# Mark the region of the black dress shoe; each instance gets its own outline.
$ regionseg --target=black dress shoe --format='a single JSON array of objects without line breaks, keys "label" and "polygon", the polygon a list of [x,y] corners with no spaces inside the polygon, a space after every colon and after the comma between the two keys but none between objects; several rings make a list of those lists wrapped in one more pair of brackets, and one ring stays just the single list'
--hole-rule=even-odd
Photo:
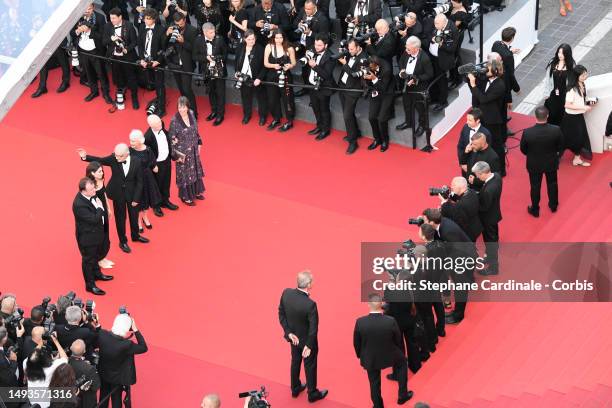
[{"label": "black dress shoe", "polygon": [[190,206],[194,206],[197,204],[193,201],[189,201],[182,199],[181,200],[185,205]]},{"label": "black dress shoe", "polygon": [[144,229],[143,228],[139,228],[139,233],[144,233]]},{"label": "black dress shoe", "polygon": [[445,329],[443,328],[438,328],[436,329],[438,337],[445,337],[446,335]]},{"label": "black dress shoe", "polygon": [[268,131],[272,131],[273,130],[280,125],[280,121],[278,120],[274,120],[268,125],[267,129]]},{"label": "black dress shoe", "polygon": [[223,116],[217,116],[215,119],[214,123],[213,121],[213,126],[218,126],[223,122],[224,118]]},{"label": "black dress shoe", "polygon": [[[557,207],[549,207],[551,211],[551,212],[555,213],[557,211]],[[612,188],[612,184],[611,182],[611,186]]]},{"label": "black dress shoe", "polygon": [[298,397],[300,393],[306,389],[306,384],[302,383],[297,390],[292,390],[292,396],[293,398],[297,398]]},{"label": "black dress shoe", "polygon": [[130,247],[126,244],[128,243],[120,243],[119,246],[122,251],[126,253],[130,253],[131,251]]},{"label": "black dress shoe", "polygon": [[200,194],[198,196],[197,194],[195,198],[199,200],[205,200],[205,199],[204,195]]},{"label": "black dress shoe", "polygon": [[350,143],[348,148],[346,152],[346,154],[350,155],[354,153],[358,148],[358,144],[355,142],[351,142],[353,143]]},{"label": "black dress shoe", "polygon": [[164,216],[163,212],[160,207],[155,207],[153,210],[154,215],[159,216],[157,217],[162,217]]},{"label": "black dress shoe", "polygon": [[378,141],[374,141],[368,146],[368,150],[373,150],[377,148],[380,144],[379,145]]},{"label": "black dress shoe", "polygon": [[144,225],[146,229],[151,230],[153,228],[152,224],[147,224],[145,223]]},{"label": "black dress shoe", "polygon": [[132,239],[133,242],[148,243],[149,241],[150,240],[142,236],[138,236],[136,239]]},{"label": "black dress shoe", "polygon": [[206,117],[206,121],[211,121],[216,118],[216,114],[214,112],[210,114]]},{"label": "black dress shoe", "polygon": [[173,211],[178,210],[179,207],[178,206],[174,204],[169,201],[166,201],[166,202],[162,204],[162,207]]},{"label": "black dress shoe", "polygon": [[383,152],[387,151],[389,147],[388,143],[383,143],[382,142],[380,151]]},{"label": "black dress shoe", "polygon": [[100,295],[98,296],[104,295],[107,293],[95,286],[94,287],[88,288],[86,288],[86,291],[94,294],[95,295]]},{"label": "black dress shoe", "polygon": [[387,374],[386,378],[391,381],[398,381],[398,379],[392,372],[391,374]]},{"label": "black dress shoe", "polygon": [[448,105],[448,103],[444,103],[440,104],[437,104],[433,109],[434,112],[439,112],[445,109]]},{"label": "black dress shoe", "polygon": [[250,119],[250,117],[244,117],[242,120],[242,124],[245,125],[249,123]]},{"label": "black dress shoe", "polygon": [[45,94],[48,92],[46,88],[39,88],[30,96],[33,98],[37,98],[44,94]]},{"label": "black dress shoe", "polygon": [[282,126],[277,130],[280,132],[285,132],[293,128],[293,124],[292,121],[288,121]]},{"label": "black dress shoe", "polygon": [[114,279],[115,278],[111,275],[106,275],[101,273],[95,276],[95,280],[105,281],[109,281]]},{"label": "black dress shoe", "polygon": [[417,137],[423,134],[425,131],[423,127],[419,126],[416,130],[415,132],[415,136],[417,136]]},{"label": "black dress shoe", "polygon": [[397,401],[398,405],[402,405],[412,398],[414,393],[412,392],[414,391],[408,391],[408,393],[406,395],[399,397]]},{"label": "black dress shoe", "polygon": [[349,135],[347,135],[343,137],[343,140],[349,142],[350,142],[350,138]]},{"label": "black dress shoe", "polygon": [[260,127],[261,126],[264,126],[266,122],[266,118],[260,118],[258,123]]},{"label": "black dress shoe", "polygon": [[460,323],[463,319],[464,318],[459,318],[453,314],[452,315],[445,317],[445,320],[446,324],[456,324]]},{"label": "black dress shoe", "polygon": [[309,402],[312,403],[325,398],[328,394],[328,390],[322,389],[324,390],[318,390],[314,393],[313,394],[309,394],[308,399]]},{"label": "black dress shoe", "polygon": [[98,92],[91,92],[91,93],[87,95],[84,99],[87,102],[89,102],[100,95],[99,94]]},{"label": "black dress shoe", "polygon": [[411,126],[409,125],[405,122],[404,123],[400,123],[402,124],[396,126],[396,130],[404,130],[409,128]]},{"label": "black dress shoe", "polygon": [[490,267],[480,270],[478,270],[478,273],[483,276],[489,276],[498,275],[499,273],[497,268],[489,266]]},{"label": "black dress shoe", "polygon": [[113,101],[109,94],[104,94],[103,96],[103,100],[104,98],[106,104],[110,104],[111,105],[115,103]]},{"label": "black dress shoe", "polygon": [[319,141],[324,139],[330,135],[330,131],[328,130],[324,131],[323,131],[314,139],[318,141]]},{"label": "black dress shoe", "polygon": [[317,134],[321,132],[321,129],[319,127],[315,127],[315,128],[310,130],[307,132],[309,135],[313,135]]},{"label": "black dress shoe", "polygon": [[539,210],[535,210],[532,206],[528,206],[527,208],[527,212],[534,217],[539,217]]},{"label": "black dress shoe", "polygon": [[66,91],[70,86],[70,83],[68,82],[62,82],[61,84],[56,91],[58,93],[62,93]]}]

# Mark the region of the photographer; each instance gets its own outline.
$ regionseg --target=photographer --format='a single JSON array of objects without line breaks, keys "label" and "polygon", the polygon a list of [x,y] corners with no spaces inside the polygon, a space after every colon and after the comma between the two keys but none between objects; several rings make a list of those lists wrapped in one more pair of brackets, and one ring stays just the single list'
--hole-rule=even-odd
[{"label": "photographer", "polygon": [[162,12],[162,16],[166,19],[166,23],[169,27],[176,22],[175,17],[176,13],[180,13],[186,20],[187,24],[191,23],[189,15],[192,9],[191,0],[165,0],[165,4],[164,8]]},{"label": "photographer", "polygon": [[64,38],[49,60],[44,64],[39,73],[39,84],[36,91],[31,96],[32,98],[36,98],[48,92],[46,86],[48,75],[49,68],[53,68],[55,62],[60,65],[62,72],[62,80],[60,85],[57,90],[57,93],[61,93],[66,91],[70,85],[70,66],[66,49],[68,45],[67,39]]},{"label": "photographer", "polygon": [[448,104],[447,100],[449,88],[448,83],[448,74],[455,66],[455,57],[458,41],[459,34],[454,23],[447,18],[444,14],[438,14],[434,20],[434,25],[435,29],[429,43],[429,50],[434,68],[434,77],[442,76],[437,83],[437,99],[438,103],[433,106],[433,110],[436,112],[442,111]]},{"label": "photographer", "polygon": [[90,88],[90,93],[83,99],[88,102],[99,96],[98,81],[100,82],[103,98],[107,104],[112,104],[113,100],[110,96],[110,90],[109,83],[106,71],[102,61],[95,56],[105,55],[105,47],[103,43],[102,38],[106,21],[103,15],[94,11],[94,3],[89,3],[84,12],[83,16],[77,23],[74,28],[70,33],[72,39],[72,43],[75,44],[78,52],[80,66],[85,72]]},{"label": "photographer", "polygon": [[368,118],[372,129],[372,134],[375,140],[368,146],[368,150],[373,150],[380,146],[380,151],[385,152],[389,146],[388,122],[394,115],[394,81],[392,67],[386,60],[377,56],[370,56],[368,71],[363,77],[366,81],[367,87],[367,96],[370,102]]},{"label": "photographer", "polygon": [[400,69],[399,76],[399,80],[404,82],[405,86],[402,97],[405,116],[404,122],[396,127],[397,130],[405,130],[414,126],[415,114],[415,110],[418,114],[419,125],[415,132],[414,136],[417,137],[424,133],[424,129],[429,127],[428,120],[428,113],[425,108],[425,95],[416,92],[424,92],[427,88],[429,82],[433,77],[433,67],[429,58],[425,52],[421,50],[421,42],[417,37],[413,36],[406,41],[406,51],[400,59],[399,65]]},{"label": "photographer", "polygon": [[[59,343],[54,333],[50,333],[50,338],[54,344],[58,354],[55,358],[46,346],[37,348],[24,360],[23,365],[27,379],[27,384],[28,390],[34,390],[49,389],[51,380],[56,369],[63,364],[68,364],[68,358],[66,353]],[[42,401],[38,403],[41,408],[48,408],[51,403]]]},{"label": "photographer", "polygon": [[[136,384],[136,370],[134,356],[148,351],[145,339],[139,331],[134,320],[126,313],[120,313],[116,317],[111,331],[101,330],[99,334],[99,346],[100,360],[98,368],[102,382],[101,386],[100,399],[104,399],[110,394],[113,408],[121,408],[123,390],[126,394],[125,399],[127,407],[131,406],[130,386]],[[106,408],[108,404],[108,398],[100,407]],[[132,334],[136,337],[137,343],[131,341]]]},{"label": "photographer", "polygon": [[382,17],[382,4],[381,0],[352,0],[348,10],[348,14],[343,20],[349,20],[357,27],[364,23],[367,27],[373,27]]},{"label": "photographer", "polygon": [[155,113],[161,117],[165,115],[166,100],[165,81],[164,71],[160,69],[165,65],[164,51],[166,47],[166,37],[163,27],[157,22],[158,18],[158,11],[152,8],[148,8],[144,10],[143,24],[139,28],[138,45],[141,57],[139,63],[144,72],[146,83],[154,86],[156,94],[156,99],[157,109]]},{"label": "photographer", "polygon": [[472,172],[471,169],[475,163],[482,161],[487,162],[492,169],[496,172],[500,171],[501,167],[500,160],[496,153],[488,144],[486,137],[484,133],[478,132],[471,137],[471,143],[467,145],[460,160],[460,163],[465,163],[467,170],[467,179],[472,188],[479,192],[482,185],[478,179]]},{"label": "photographer", "polygon": [[412,13],[416,15],[421,14],[425,5],[426,1],[427,0],[404,0],[402,1],[403,11],[406,13]]},{"label": "photographer", "polygon": [[316,120],[316,127],[307,133],[311,135],[317,135],[315,139],[319,141],[330,135],[331,119],[330,100],[332,93],[330,87],[335,87],[333,72],[335,66],[335,62],[327,46],[329,39],[327,34],[316,34],[313,53],[304,68],[305,75],[308,79],[308,84],[316,87],[310,90],[310,98],[311,104]]},{"label": "photographer", "polygon": [[467,180],[463,177],[454,177],[450,187],[452,194],[446,197],[439,195],[441,202],[441,215],[456,222],[469,237],[473,243],[478,237],[482,232],[482,224],[479,218],[479,201],[478,194],[473,190],[469,189]]},{"label": "photographer", "polygon": [[502,76],[504,75],[503,66],[500,62],[493,60],[487,64],[487,81],[483,90],[476,85],[476,78],[473,73],[468,74],[469,84],[472,94],[482,112],[482,124],[491,132],[492,138],[492,148],[496,152],[500,162],[500,174],[505,177],[505,120],[502,115],[505,102],[505,85]]},{"label": "photographer", "polygon": [[[0,326],[0,387],[18,387],[18,357],[14,349],[8,346],[9,343],[8,332],[6,328]],[[15,405],[11,405],[12,408]]]},{"label": "photographer", "polygon": [[468,178],[468,171],[467,163],[463,160],[466,148],[471,142],[471,137],[477,133],[482,133],[486,136],[486,140],[489,145],[491,143],[492,137],[488,129],[481,125],[482,111],[478,108],[471,108],[466,115],[466,123],[460,133],[457,146],[457,151],[458,159],[462,174],[463,177]]},{"label": "photographer", "polygon": [[126,86],[131,90],[132,104],[134,110],[139,109],[138,93],[135,66],[130,63],[136,62],[138,57],[136,52],[137,42],[136,32],[132,23],[122,18],[121,10],[118,8],[113,8],[110,12],[110,20],[104,28],[103,43],[107,48],[106,55],[114,60],[111,64],[112,68],[113,81],[117,88],[118,100],[120,94],[124,93]]},{"label": "photographer", "polygon": [[7,324],[7,319],[14,319],[20,310],[23,315],[23,310],[18,308],[16,303],[16,299],[15,295],[6,293],[0,299],[0,317],[4,323],[4,325],[7,329],[9,338],[12,340],[13,344],[16,343],[17,339],[16,326]]},{"label": "photographer", "polygon": [[91,382],[87,390],[81,390],[79,394],[81,400],[81,404],[80,406],[84,408],[95,407],[97,403],[97,392],[100,387],[100,378],[95,367],[90,362],[85,359],[86,345],[84,341],[80,339],[76,339],[70,347],[71,355],[68,363],[74,370],[76,378],[80,378],[84,376],[87,382]]},{"label": "photographer", "polygon": [[502,111],[504,119],[507,121],[508,117],[508,110],[512,111],[512,91],[520,94],[520,87],[515,76],[515,64],[514,55],[520,53],[520,49],[511,46],[516,34],[516,29],[513,27],[507,27],[502,30],[501,37],[501,41],[496,41],[493,45],[491,51],[496,52],[501,56],[503,63],[503,77],[505,85],[505,104]]},{"label": "photographer", "polygon": [[[221,401],[218,395],[216,394],[208,394],[204,396],[204,397],[201,404],[201,408],[220,408],[221,406]],[[245,402],[245,407],[248,407],[248,404],[250,400],[250,396]]]},{"label": "photographer", "polygon": [[20,362],[22,363],[24,359],[28,357],[36,348],[46,347],[47,341],[49,334],[43,326],[38,326],[33,328],[30,336],[24,336],[23,347],[21,347],[20,358]]},{"label": "photographer", "polygon": [[165,53],[169,68],[178,71],[182,71],[186,73],[173,72],[173,77],[181,95],[187,97],[197,120],[198,115],[195,97],[192,87],[192,74],[194,70],[192,55],[195,40],[198,34],[196,28],[188,24],[185,15],[180,12],[176,12],[173,16],[174,24],[168,27],[166,31],[166,43],[167,47]]},{"label": "photographer", "polygon": [[45,310],[38,306],[36,306],[31,309],[30,318],[24,320],[23,325],[25,329],[25,336],[30,336],[34,327],[38,327],[43,325],[43,323],[45,316]]},{"label": "photographer", "polygon": [[142,28],[145,24],[145,13],[147,9],[151,9],[157,11],[157,17],[163,9],[164,4],[164,0],[128,0],[131,7],[132,21],[138,32],[140,32]]},{"label": "photographer", "polygon": [[358,146],[357,141],[361,134],[355,114],[357,104],[362,94],[354,90],[362,90],[362,79],[363,70],[368,66],[368,55],[353,37],[347,43],[348,56],[345,52],[337,61],[342,65],[340,76],[338,82],[338,86],[347,91],[340,91],[339,96],[343,111],[343,116],[347,132],[347,140],[349,144],[346,153],[351,155],[357,150]]},{"label": "photographer", "polygon": [[[445,243],[440,240],[436,240],[436,231],[432,225],[424,223],[419,227],[419,238],[425,243],[425,247],[427,251],[427,257],[432,258],[440,258],[442,259],[446,257],[446,248]],[[442,293],[439,291],[432,291],[428,293],[431,297],[433,310],[434,310],[436,319],[435,325],[437,337],[445,337],[445,308],[443,302]],[[448,280],[448,273],[443,269],[434,269],[429,271],[425,276],[430,282],[442,282]],[[451,295],[449,291],[448,296]]]},{"label": "photographer", "polygon": [[227,57],[228,50],[224,39],[216,33],[213,23],[205,23],[202,28],[203,36],[198,37],[195,41],[193,53],[193,59],[200,63],[200,67],[205,78],[207,78],[207,87],[211,109],[211,113],[206,118],[207,122],[214,120],[213,126],[218,126],[223,122],[225,110],[225,78],[227,75],[227,68],[225,64]]},{"label": "photographer", "polygon": [[389,24],[385,19],[380,19],[375,23],[376,36],[374,41],[373,37],[369,37],[365,40],[367,53],[371,56],[377,56],[385,60],[389,64],[392,69],[393,65],[393,56],[395,55],[396,45],[395,33],[390,32]]},{"label": "photographer", "polygon": [[236,48],[235,70],[237,78],[246,78],[240,87],[241,98],[243,113],[243,118],[242,123],[246,125],[250,120],[252,114],[253,100],[254,94],[257,100],[257,105],[259,117],[259,126],[265,125],[268,113],[266,95],[266,87],[260,83],[265,76],[266,71],[263,65],[264,59],[264,47],[256,43],[255,33],[250,28],[244,34],[244,41]]},{"label": "photographer", "polygon": [[409,12],[404,15],[403,21],[399,20],[396,20],[394,30],[398,32],[397,58],[398,61],[404,53],[406,46],[406,42],[412,35],[422,40],[423,34],[423,25],[419,22],[415,13]]},{"label": "photographer", "polygon": [[68,349],[76,339],[80,339],[84,341],[86,345],[87,356],[89,357],[97,345],[97,339],[100,326],[96,313],[89,314],[78,306],[69,306],[65,313],[67,325],[58,325],[56,328],[57,337],[61,345],[64,349]]},{"label": "photographer", "polygon": [[273,36],[272,33],[276,30],[281,30],[286,36],[291,27],[288,14],[285,8],[282,4],[278,3],[273,0],[262,0],[260,5],[256,6],[251,13],[251,17],[247,25],[251,29],[255,31],[258,43],[265,46]]}]

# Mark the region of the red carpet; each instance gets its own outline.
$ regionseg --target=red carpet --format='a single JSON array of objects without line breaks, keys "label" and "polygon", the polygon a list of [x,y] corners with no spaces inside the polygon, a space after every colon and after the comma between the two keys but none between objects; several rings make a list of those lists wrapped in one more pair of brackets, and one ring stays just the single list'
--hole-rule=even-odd
[{"label": "red carpet", "polygon": [[[405,222],[425,207],[437,205],[438,199],[427,197],[427,187],[448,183],[457,172],[455,146],[457,128],[439,144],[440,151],[428,155],[393,145],[387,153],[367,152],[365,141],[355,155],[346,157],[341,133],[337,132],[321,143],[304,134],[310,125],[303,123],[287,134],[262,130],[255,122],[242,127],[240,108],[231,106],[220,129],[201,121],[207,200],[194,208],[183,207],[161,219],[152,216],[154,229],[144,234],[152,240],[148,245],[132,244],[133,253],[127,256],[118,250],[115,234],[111,232],[114,281],[100,285],[109,295],[95,299],[106,327],[120,304],[127,304],[150,346],[149,353],[137,359],[139,381],[133,396],[136,407],[195,407],[205,392],[219,391],[225,407],[241,407],[236,393],[266,385],[271,392],[270,399],[274,407],[309,407],[304,396],[292,401],[288,388],[289,351],[276,318],[277,301],[283,288],[294,285],[295,272],[308,267],[316,274],[313,295],[320,307],[319,386],[331,389],[328,399],[316,405],[322,407],[370,407],[367,379],[352,351],[352,331],[355,318],[368,311],[360,301],[359,249],[361,241],[395,241],[416,236],[416,229]],[[459,327],[450,327],[437,352],[409,382],[415,401],[428,401],[436,407],[515,407],[610,406],[612,398],[612,331],[609,326],[612,310],[609,304],[473,304],[468,305],[468,317]],[[126,140],[130,128],[146,129],[145,112],[128,110],[109,115],[101,97],[89,104],[81,102],[88,90],[76,84],[62,96],[52,92],[35,101],[23,96],[0,126],[6,152],[0,164],[3,195],[0,206],[3,292],[17,292],[20,305],[35,305],[46,293],[55,296],[74,288],[85,298],[70,206],[84,168],[74,149],[83,147],[93,154],[109,154],[117,142]],[[560,169],[560,206],[557,215],[543,210],[540,219],[532,219],[525,211],[529,198],[523,155],[513,148],[504,187],[502,239],[508,241],[611,241],[612,221],[609,182],[612,178],[612,158],[598,155],[589,169],[572,167],[566,157]],[[389,406],[394,406],[395,384],[383,381],[383,391]],[[515,130],[530,125],[530,118],[515,116],[511,124]],[[200,113],[207,114],[207,102],[199,97]],[[51,73],[49,84],[55,83],[57,73]]]}]

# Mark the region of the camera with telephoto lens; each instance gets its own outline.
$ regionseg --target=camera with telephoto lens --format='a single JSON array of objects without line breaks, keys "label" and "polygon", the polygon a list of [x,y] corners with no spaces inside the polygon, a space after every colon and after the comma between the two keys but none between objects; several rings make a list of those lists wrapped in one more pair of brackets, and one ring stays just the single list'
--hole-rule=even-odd
[{"label": "camera with telephoto lens", "polygon": [[429,194],[430,196],[434,196],[441,195],[443,198],[448,199],[451,193],[451,191],[449,187],[445,185],[444,186],[437,188],[439,187],[430,187],[429,190]]},{"label": "camera with telephoto lens", "polygon": [[346,16],[345,21],[347,23],[347,27],[346,40],[351,39],[354,35],[355,29],[356,27],[353,21],[354,17],[350,14]]},{"label": "camera with telephoto lens", "polygon": [[169,0],[169,2],[168,7],[172,7],[176,8],[177,6],[177,0]]},{"label": "camera with telephoto lens", "polygon": [[450,33],[450,30],[445,30],[437,34],[433,37],[434,42],[440,45],[446,42],[448,44],[452,43],[452,37]]},{"label": "camera with telephoto lens", "polygon": [[585,101],[588,106],[593,106],[597,104],[598,102],[598,98],[596,97],[586,97],[586,101]]},{"label": "camera with telephoto lens", "polygon": [[236,81],[234,87],[236,89],[240,89],[244,85],[250,86],[251,84],[251,80],[250,76],[242,72],[236,72],[235,75]]},{"label": "camera with telephoto lens", "polygon": [[90,388],[93,382],[92,380],[87,378],[88,377],[84,374],[77,378],[76,380],[75,387],[83,391],[88,391]]},{"label": "camera with telephoto lens", "polygon": [[23,320],[24,310],[21,308],[16,308],[16,310],[10,315],[6,318],[4,320],[4,324],[7,328],[10,327],[16,329],[20,326],[20,322]]},{"label": "camera with telephoto lens", "polygon": [[308,64],[309,60],[313,59],[315,54],[314,51],[310,50],[308,50],[307,52],[306,50],[304,57],[300,58],[299,61],[300,62],[304,65]]},{"label": "camera with telephoto lens", "polygon": [[115,41],[114,40],[115,45],[114,50],[115,54],[124,54],[122,53],[126,50],[125,43],[124,39],[121,37],[117,37]]},{"label": "camera with telephoto lens", "polygon": [[259,391],[256,390],[239,393],[238,398],[246,398],[251,397],[248,404],[248,408],[268,408],[272,405],[267,401],[268,393],[263,385]]},{"label": "camera with telephoto lens", "polygon": [[470,63],[460,66],[457,68],[459,75],[466,75],[471,74],[477,76],[486,75],[488,69],[487,62],[481,62],[483,63],[476,64]]},{"label": "camera with telephoto lens", "polygon": [[402,243],[402,247],[397,251],[397,254],[402,255],[406,255],[410,257],[415,257],[415,255],[414,251],[417,245],[410,239]]},{"label": "camera with telephoto lens", "polygon": [[218,79],[223,77],[223,64],[224,64],[222,56],[217,55],[212,56],[213,61],[209,61],[208,66],[208,79]]},{"label": "camera with telephoto lens", "polygon": [[313,20],[308,18],[309,17],[305,17],[303,20],[298,23],[298,27],[297,28],[294,32],[299,35],[305,34],[306,31],[311,29]]},{"label": "camera with telephoto lens", "polygon": [[341,40],[339,44],[338,53],[338,59],[342,59],[343,58],[347,59],[351,56],[349,51],[348,48],[348,41],[346,40]]},{"label": "camera with telephoto lens", "polygon": [[86,321],[89,323],[93,322],[95,315],[94,311],[96,306],[95,302],[92,300],[87,300],[85,304],[83,309],[85,312],[86,317]]},{"label": "camera with telephoto lens", "polygon": [[287,55],[283,55],[279,60],[278,64],[281,66],[281,69],[277,70],[277,73],[279,77],[278,80],[278,87],[281,88],[285,87],[286,82],[287,78],[287,74],[283,68],[284,65],[289,63],[289,60]]},{"label": "camera with telephoto lens", "polygon": [[452,5],[449,0],[449,2],[443,4],[437,5],[437,6],[433,8],[433,13],[434,11],[435,15],[441,14],[445,14],[449,12],[452,8]]},{"label": "camera with telephoto lens", "polygon": [[168,40],[168,43],[171,44],[176,44],[178,37],[180,34],[180,27],[177,26],[179,25],[172,25],[172,31]]},{"label": "camera with telephoto lens", "polygon": [[260,30],[261,35],[268,38],[271,38],[272,34],[271,23],[273,15],[270,11],[266,11],[264,15],[264,23]]},{"label": "camera with telephoto lens", "polygon": [[420,217],[415,217],[417,218],[409,218],[408,223],[410,225],[415,225],[419,226],[423,224],[424,223],[424,219]]},{"label": "camera with telephoto lens", "polygon": [[406,30],[407,26],[405,22],[405,15],[406,14],[402,13],[393,18],[393,23],[391,29],[392,32],[397,33],[397,32]]},{"label": "camera with telephoto lens", "polygon": [[76,293],[73,291],[69,291],[65,296],[66,298],[70,300],[70,302],[73,302],[76,297]]},{"label": "camera with telephoto lens", "polygon": [[229,48],[233,50],[237,49],[238,47],[242,42],[242,35],[239,30],[233,29],[232,29],[229,36]]},{"label": "camera with telephoto lens", "polygon": [[160,105],[158,102],[157,98],[155,98],[152,100],[147,104],[146,113],[147,116],[153,115],[157,115],[159,113],[160,109]]},{"label": "camera with telephoto lens", "polygon": [[355,40],[361,43],[368,41],[366,40],[370,40],[372,44],[376,42],[378,35],[377,31],[373,28],[371,29],[366,27],[364,31],[360,26],[359,32],[355,35]]}]

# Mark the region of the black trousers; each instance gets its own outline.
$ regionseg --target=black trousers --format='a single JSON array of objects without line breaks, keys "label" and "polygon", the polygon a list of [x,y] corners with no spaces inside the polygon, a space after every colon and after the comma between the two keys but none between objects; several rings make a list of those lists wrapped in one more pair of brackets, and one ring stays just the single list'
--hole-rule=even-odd
[{"label": "black trousers", "polygon": [[[465,311],[468,299],[468,295],[469,291],[465,290],[454,290],[455,306],[453,312],[455,318],[460,319],[464,318]],[[467,271],[462,274],[452,273],[453,281],[458,282],[464,283],[473,282],[473,279],[469,278],[473,275],[473,271]],[[487,255],[488,257],[488,250]]]},{"label": "black trousers", "polygon": [[318,348],[313,348],[309,356],[304,359],[302,357],[303,345],[295,346],[291,345],[291,367],[290,371],[291,385],[291,390],[294,392],[298,391],[301,385],[300,374],[301,366],[303,360],[308,393],[311,394],[317,391],[317,366]]},{"label": "black trousers", "polygon": [[[62,70],[62,83],[70,83],[70,69],[68,57],[64,49],[60,47],[56,50],[52,56],[57,61],[60,66]],[[40,81],[39,85],[39,89],[46,88],[49,67],[52,63],[51,58],[43,67],[40,71],[39,76]]]},{"label": "black trousers", "polygon": [[[421,361],[418,340],[414,335],[414,323],[410,324],[406,324],[398,325],[403,338],[405,344],[405,348],[407,355],[408,363],[408,367],[414,372],[420,369],[421,365]],[[393,374],[397,379],[397,373],[394,366]]]},{"label": "black trousers", "polygon": [[256,98],[259,117],[265,120],[268,114],[268,111],[266,95],[266,90],[264,85],[260,85],[256,87],[252,86],[243,85],[240,90],[241,95],[241,99],[244,117],[249,118],[252,116],[253,104],[254,97]]},{"label": "black trousers", "polygon": [[546,177],[546,183],[548,198],[549,199],[548,204],[549,208],[554,209],[558,208],[558,194],[557,171],[553,171],[549,172],[529,172],[531,199],[533,210],[539,210],[541,187],[542,179],[545,174]]},{"label": "black trousers", "polygon": [[[415,113],[418,113],[418,124],[425,129],[427,126],[427,117],[424,104],[423,98],[421,95],[408,93],[404,93],[402,96],[402,100],[404,109],[405,117],[405,122],[411,127],[414,125]],[[406,89],[410,92],[410,87]]]},{"label": "black trousers", "polygon": [[498,223],[485,223],[484,221],[482,222],[483,226],[483,240],[485,243],[487,263],[488,263],[490,267],[496,270],[498,267],[499,231],[498,227]]},{"label": "black trousers", "polygon": [[419,343],[420,343],[421,349],[429,352],[434,350],[437,338],[437,334],[436,327],[434,319],[432,306],[432,302],[417,302],[415,303],[418,313],[423,320],[424,328],[424,334]]},{"label": "black trousers", "polygon": [[356,142],[359,137],[361,137],[361,133],[359,128],[355,114],[357,104],[361,95],[357,92],[339,92],[339,95],[343,111],[343,116],[348,136],[351,142]]},{"label": "black trousers", "polygon": [[276,85],[266,85],[267,93],[267,105],[274,120],[280,120],[282,116],[282,109],[284,108],[285,112],[285,116],[288,121],[293,121],[295,114],[295,99],[292,87],[285,87],[281,88]]},{"label": "black trousers", "polygon": [[[100,396],[100,401],[101,401],[110,394],[112,395],[100,404],[100,408],[107,408],[109,400],[110,399],[112,408],[122,408],[122,405],[126,408],[131,408],[131,387],[112,384],[106,382],[103,380],[101,381]],[[124,390],[126,397],[126,403],[123,405],[123,394]]]},{"label": "black trousers", "polygon": [[126,210],[129,218],[131,237],[133,241],[139,237],[138,216],[139,211],[138,207],[132,207],[131,202],[115,199],[113,202],[113,207],[117,232],[120,243],[127,243],[126,228],[125,229],[126,215]]},{"label": "black trousers", "polygon": [[431,56],[434,69],[434,78],[438,77],[439,75],[443,74],[435,87],[435,96],[434,98],[438,103],[443,104],[447,103],[449,89],[448,88],[448,71],[442,70],[439,66],[439,62],[437,57]]},{"label": "black trousers", "polygon": [[165,111],[166,103],[166,99],[165,78],[164,71],[149,68],[143,70],[145,79],[147,84],[152,84],[155,88],[156,94],[156,98],[161,109]]},{"label": "black trousers", "polygon": [[389,117],[386,109],[392,109],[393,103],[393,95],[379,95],[376,97],[369,99],[370,105],[368,118],[371,126],[374,139],[379,143],[388,143],[389,141],[388,125]]},{"label": "black trousers", "polygon": [[444,330],[445,328],[445,309],[442,300],[440,300],[432,303],[433,309],[435,313],[436,321],[436,329],[440,331]]},{"label": "black trousers", "polygon": [[312,88],[310,91],[310,99],[312,107],[316,120],[317,127],[322,131],[329,131],[331,127],[331,118],[330,101],[331,95],[328,95],[327,92],[321,91],[316,91]]},{"label": "black trousers", "polygon": [[[384,405],[381,393],[381,369],[372,369],[367,371],[370,388],[371,399],[374,405],[374,408],[384,408]],[[402,359],[401,361],[397,362],[393,369],[397,379],[399,388],[398,392],[398,396],[402,396],[406,395],[408,391],[407,382],[408,379],[407,374],[407,369],[406,360]]]},{"label": "black trousers", "polygon": [[83,54],[84,50],[79,49],[79,59],[81,67],[86,73],[90,86],[91,92],[98,93],[98,80],[100,83],[103,94],[109,94],[110,90],[109,81],[100,59],[93,56]]},{"label": "black trousers", "polygon": [[[117,88],[124,89],[129,88],[133,93],[137,92],[137,86],[138,86],[136,74],[136,68],[134,65],[118,62],[112,62],[112,73],[113,81]],[[123,61],[128,62],[127,60],[121,57],[112,56],[114,58]]]},{"label": "black trousers", "polygon": [[99,256],[101,252],[101,245],[93,245],[83,246],[79,245],[79,250],[81,254],[82,258],[82,271],[85,283],[87,288],[91,288],[95,286],[95,277],[100,274],[100,268],[98,264],[100,258]]},{"label": "black trousers", "polygon": [[190,103],[190,107],[197,116],[197,106],[194,92],[192,86],[192,76],[188,74],[181,74],[173,71],[173,76],[177,86],[181,95],[187,97]]},{"label": "black trousers", "polygon": [[168,201],[170,196],[171,173],[172,173],[171,159],[169,155],[165,161],[157,162],[158,172],[153,174],[157,184],[162,197],[162,204]]},{"label": "black trousers", "polygon": [[506,163],[505,142],[507,138],[506,129],[506,124],[484,124],[483,121],[483,126],[490,130],[492,137],[492,148],[497,154],[499,158],[501,168],[499,173],[504,177],[506,173]]},{"label": "black trousers", "polygon": [[226,93],[225,84],[225,80],[221,79],[211,79],[207,84],[209,100],[211,108],[211,113],[214,113],[218,116],[223,117],[225,112],[225,91]]}]

